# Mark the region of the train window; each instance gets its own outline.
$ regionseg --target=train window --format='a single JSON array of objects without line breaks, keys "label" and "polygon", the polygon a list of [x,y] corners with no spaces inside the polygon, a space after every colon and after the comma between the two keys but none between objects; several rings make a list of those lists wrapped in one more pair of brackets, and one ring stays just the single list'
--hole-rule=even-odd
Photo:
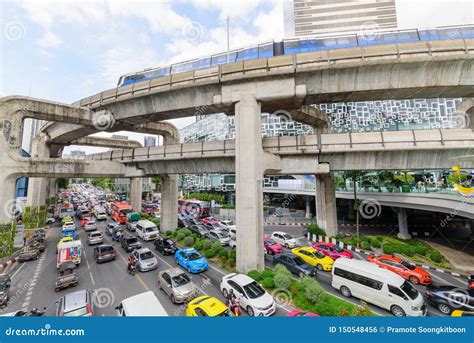
[{"label": "train window", "polygon": [[183,71],[189,71],[195,69],[193,68],[194,66],[194,62],[187,62],[189,63],[184,63],[183,66]]},{"label": "train window", "polygon": [[300,41],[296,40],[294,41],[284,41],[284,54],[287,55],[297,54],[301,52],[300,45]]},{"label": "train window", "polygon": [[418,36],[416,31],[413,31],[409,32],[401,32],[396,34],[398,43],[399,42],[406,42],[419,41]]},{"label": "train window", "polygon": [[435,40],[440,39],[439,35],[437,30],[418,30],[418,34],[419,34],[421,40]]},{"label": "train window", "polygon": [[462,29],[461,27],[462,36],[465,38],[474,38],[474,27],[463,27]]},{"label": "train window", "polygon": [[211,58],[203,58],[205,59],[201,59],[195,62],[194,63],[196,67],[194,68],[197,69],[210,67],[211,62]]},{"label": "train window", "polygon": [[307,39],[309,40],[300,41],[300,48],[301,52],[307,52],[319,50],[318,48],[317,41],[316,39]]},{"label": "train window", "polygon": [[176,65],[172,65],[171,69],[172,73],[176,73],[184,71],[183,66],[183,64],[174,64]]},{"label": "train window", "polygon": [[267,43],[269,44],[260,45],[258,48],[258,58],[272,57],[273,55],[273,43]]},{"label": "train window", "polygon": [[212,55],[211,61],[211,65],[213,66],[222,64],[235,62],[235,61],[237,54],[236,52],[232,52],[228,54],[226,53],[213,56]]},{"label": "train window", "polygon": [[258,58],[258,48],[256,47],[253,48],[245,49],[238,52],[236,61],[240,61],[245,60],[254,59]]}]

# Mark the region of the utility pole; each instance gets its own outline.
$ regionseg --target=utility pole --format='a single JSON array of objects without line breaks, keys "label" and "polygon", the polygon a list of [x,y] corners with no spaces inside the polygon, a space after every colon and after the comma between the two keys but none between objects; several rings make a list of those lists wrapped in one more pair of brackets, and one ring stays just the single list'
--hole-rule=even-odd
[{"label": "utility pole", "polygon": [[230,58],[229,54],[230,50],[230,19],[228,15],[226,19],[227,27],[227,63],[229,63],[229,58]]}]

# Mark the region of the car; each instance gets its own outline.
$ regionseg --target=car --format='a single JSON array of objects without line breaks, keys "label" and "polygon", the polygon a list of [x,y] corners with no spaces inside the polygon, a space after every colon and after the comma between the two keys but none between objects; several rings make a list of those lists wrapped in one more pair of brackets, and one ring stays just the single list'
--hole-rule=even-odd
[{"label": "car", "polygon": [[235,249],[236,249],[236,236],[230,236],[229,245],[230,248]]},{"label": "car", "polygon": [[137,236],[143,240],[146,241],[154,240],[158,237],[159,233],[158,229],[155,223],[152,222],[148,220],[138,220],[136,224],[136,228]]},{"label": "car", "polygon": [[75,223],[71,220],[72,221],[68,221],[64,222],[64,224],[62,226],[63,230],[68,228],[75,229]]},{"label": "car", "polygon": [[207,235],[209,231],[204,225],[200,224],[196,225],[191,225],[189,228],[191,231],[196,233],[201,236],[205,236]]},{"label": "car", "polygon": [[197,293],[197,289],[196,285],[192,282],[188,275],[179,268],[171,268],[159,272],[158,277],[158,287],[166,293],[170,298],[173,303],[182,303],[187,302],[194,298]]},{"label": "car", "polygon": [[97,220],[105,220],[107,219],[107,215],[106,210],[102,208],[99,208],[94,210],[94,214]]},{"label": "car", "polygon": [[414,284],[418,284],[427,285],[431,283],[431,275],[425,270],[398,257],[390,255],[380,255],[382,256],[368,255],[368,261],[376,264],[380,267],[387,269],[399,275]]},{"label": "car", "polygon": [[96,261],[96,263],[100,263],[106,261],[111,261],[116,259],[116,252],[113,246],[109,244],[102,244],[100,245],[95,247],[94,250],[94,257]]},{"label": "car", "polygon": [[293,248],[297,246],[297,241],[290,235],[284,232],[281,232],[277,231],[272,233],[271,237],[275,242],[280,244],[286,248]]},{"label": "car", "polygon": [[177,250],[176,244],[171,239],[160,236],[158,236],[158,237],[154,242],[155,249],[164,255],[170,255],[174,254]]},{"label": "car", "polygon": [[296,274],[300,277],[307,276],[316,276],[316,269],[312,266],[305,262],[302,258],[291,253],[280,253],[282,254],[275,255],[273,259],[275,264],[281,264],[288,268],[287,269]]},{"label": "car", "polygon": [[456,317],[474,317],[474,311],[470,311],[454,310],[451,314],[451,316]]},{"label": "car", "polygon": [[126,252],[130,252],[134,250],[139,249],[143,246],[141,244],[138,240],[137,237],[129,235],[125,235],[127,236],[123,236],[120,241],[121,246]]},{"label": "car", "polygon": [[276,309],[276,304],[272,296],[261,286],[253,279],[244,274],[231,273],[223,277],[220,285],[220,289],[224,297],[227,298],[230,290],[232,289],[240,303],[240,307],[246,311],[249,316],[269,316],[275,313]]},{"label": "car", "polygon": [[218,231],[226,231],[220,224],[220,222],[214,221],[206,223],[204,225],[209,231],[213,230]]},{"label": "car", "polygon": [[103,243],[103,236],[101,232],[97,231],[93,231],[88,234],[87,239],[88,245],[101,244]]},{"label": "car", "polygon": [[219,220],[210,216],[209,217],[201,218],[201,222],[205,224],[214,223],[218,223],[219,221]]},{"label": "car", "polygon": [[232,229],[234,229],[235,231],[236,226],[234,222],[230,220],[221,220],[219,224],[222,228],[230,233],[229,231]]},{"label": "car", "polygon": [[56,316],[66,316],[70,317],[89,316],[93,316],[93,311],[94,305],[92,300],[93,292],[89,290],[82,290],[70,293],[69,293],[60,298],[56,303]]},{"label": "car", "polygon": [[230,236],[224,231],[211,230],[207,235],[207,237],[212,240],[217,242],[218,241],[223,246],[225,246],[229,244]]},{"label": "car", "polygon": [[289,312],[288,312],[287,316],[290,317],[309,317],[314,316],[319,317],[319,315],[315,313],[311,312],[307,312],[300,310],[296,309],[298,310],[293,310]]},{"label": "car", "polygon": [[431,284],[427,286],[425,293],[425,300],[445,315],[451,315],[453,311],[457,310],[468,311],[474,311],[474,289],[464,289],[450,285],[433,285]]},{"label": "car", "polygon": [[208,263],[205,257],[201,256],[197,250],[193,248],[186,249],[181,249],[176,251],[175,255],[175,259],[176,263],[183,267],[190,273],[198,273],[204,271],[208,269]]},{"label": "car", "polygon": [[292,253],[300,257],[307,263],[311,265],[316,267],[319,271],[331,271],[334,264],[334,260],[313,248],[311,247],[301,247],[299,248],[295,248],[291,250]]},{"label": "car", "polygon": [[147,248],[142,248],[133,251],[132,256],[136,259],[137,263],[137,269],[141,272],[149,271],[158,268],[158,261],[156,257],[153,253],[152,251]]},{"label": "car", "polygon": [[268,237],[264,238],[264,250],[266,254],[272,255],[279,254],[283,252],[283,247],[278,243]]},{"label": "car", "polygon": [[9,298],[9,293],[11,285],[11,278],[8,274],[4,273],[0,275],[0,307],[6,306],[8,302]]},{"label": "car", "polygon": [[353,254],[349,251],[346,249],[341,248],[340,246],[332,243],[322,242],[312,243],[312,247],[319,251],[320,251],[325,255],[333,259],[334,260],[341,257],[348,258],[353,258]]},{"label": "car", "polygon": [[186,316],[214,317],[223,316],[223,317],[232,316],[230,311],[227,306],[218,299],[210,296],[205,295],[196,298],[189,302],[186,311]]},{"label": "car", "polygon": [[90,219],[85,223],[84,228],[84,229],[86,232],[91,231],[96,231],[97,229],[97,225],[95,221],[96,220]]},{"label": "car", "polygon": [[115,223],[108,223],[105,228],[105,231],[108,236],[112,236],[114,232],[115,229],[119,227],[119,224]]}]

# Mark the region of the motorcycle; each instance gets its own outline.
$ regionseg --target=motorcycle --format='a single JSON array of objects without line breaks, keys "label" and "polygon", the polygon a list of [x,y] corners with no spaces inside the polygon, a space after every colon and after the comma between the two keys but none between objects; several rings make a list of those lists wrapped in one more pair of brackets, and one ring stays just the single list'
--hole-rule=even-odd
[{"label": "motorcycle", "polygon": [[46,311],[46,307],[44,307],[43,310],[38,310],[37,308],[33,308],[30,312],[24,311],[21,310],[16,312],[14,316],[24,316],[22,317],[29,316],[37,316],[39,317],[44,315]]},{"label": "motorcycle", "polygon": [[133,277],[135,275],[136,269],[136,265],[134,264],[130,264],[128,268],[129,275],[130,273]]},{"label": "motorcycle", "polygon": [[229,309],[233,314],[235,316],[241,316],[240,308],[240,304],[239,300],[236,299],[232,301],[229,301]]}]

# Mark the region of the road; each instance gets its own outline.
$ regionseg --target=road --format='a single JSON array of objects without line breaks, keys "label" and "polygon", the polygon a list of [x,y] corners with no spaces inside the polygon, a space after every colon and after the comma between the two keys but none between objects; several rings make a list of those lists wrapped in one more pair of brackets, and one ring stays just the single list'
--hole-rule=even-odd
[{"label": "road", "polygon": [[[12,277],[12,283],[9,306],[0,311],[0,313],[7,313],[22,309],[41,308],[46,307],[46,315],[55,315],[56,301],[65,294],[82,289],[95,290],[97,294],[95,305],[95,315],[104,316],[116,315],[115,308],[123,299],[145,291],[153,291],[169,314],[174,316],[185,315],[186,305],[174,305],[169,298],[157,287],[157,275],[159,271],[176,266],[173,256],[166,256],[156,253],[159,263],[159,269],[143,273],[137,272],[135,276],[129,275],[126,271],[128,254],[123,250],[117,242],[113,242],[110,236],[105,235],[105,226],[110,219],[98,223],[99,230],[104,232],[105,242],[114,245],[118,258],[114,261],[98,264],[93,259],[93,247],[87,246],[86,235],[82,228],[78,230],[79,237],[83,244],[83,251],[82,262],[77,270],[79,277],[79,285],[74,288],[69,288],[58,292],[54,292],[54,283],[56,279],[56,259],[55,246],[60,237],[61,228],[58,222],[47,232],[47,248],[37,261],[28,262],[16,265],[9,273]],[[209,270],[203,273],[191,275],[191,279],[198,287],[201,293],[216,297],[222,301],[225,301],[219,289],[221,277],[227,273],[214,266],[210,266]],[[277,230],[286,232],[298,239],[301,246],[310,244],[302,234],[303,227],[270,225],[265,228],[265,235]],[[335,296],[342,298],[355,304],[360,303],[356,298],[347,299],[342,297],[338,291],[331,287],[331,272],[319,272],[318,280],[325,290]],[[434,282],[453,284],[465,288],[466,281],[448,274],[430,270]],[[275,315],[284,317],[291,308],[286,304],[280,304]],[[388,311],[375,306],[369,305],[374,312],[380,315],[391,315]],[[442,315],[437,309],[428,304],[428,315]],[[143,245],[154,251],[153,242],[142,242]],[[359,259],[367,259],[365,254],[355,253],[355,257]],[[269,255],[266,259],[267,266],[272,267],[273,263]],[[424,286],[415,285],[420,292],[424,293]]]}]

